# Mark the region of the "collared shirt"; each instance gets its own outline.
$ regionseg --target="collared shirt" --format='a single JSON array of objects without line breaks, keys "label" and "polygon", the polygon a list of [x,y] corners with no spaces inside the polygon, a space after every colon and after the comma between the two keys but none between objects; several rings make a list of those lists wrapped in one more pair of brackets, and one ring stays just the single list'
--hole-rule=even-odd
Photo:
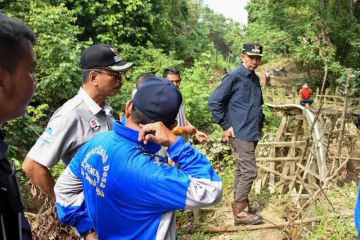
[{"label": "collared shirt", "polygon": [[58,108],[49,121],[45,130],[31,149],[28,154],[28,157],[44,166],[51,168],[55,166],[60,159],[67,165],[80,146],[97,134],[106,131],[111,130],[113,121],[112,111],[110,106],[106,104],[101,108],[86,92],[83,88],[80,88],[78,94]]},{"label": "collared shirt", "polygon": [[178,125],[176,126],[181,127],[187,126],[186,125],[187,121],[186,119],[185,110],[183,104],[181,104],[179,108],[179,111],[176,118]]},{"label": "collared shirt", "polygon": [[201,153],[180,137],[168,150],[170,158],[181,167],[170,166],[155,154],[161,147],[153,143],[149,143],[145,145],[138,142],[138,136],[139,132],[125,126],[119,121],[115,121],[113,130],[96,136],[81,147],[64,172],[56,182],[55,189],[58,216],[61,221],[74,227],[81,233],[94,227],[100,239],[141,239],[176,240],[176,224],[174,211],[178,209],[205,207],[215,203],[221,200],[222,186],[221,178],[217,174],[208,159]]},{"label": "collared shirt", "polygon": [[216,122],[225,130],[233,127],[236,138],[246,141],[258,141],[260,138],[260,134],[264,119],[262,111],[263,100],[261,88],[258,76],[253,71],[249,71],[243,64],[236,69],[226,75],[221,83],[209,98],[209,107]]}]

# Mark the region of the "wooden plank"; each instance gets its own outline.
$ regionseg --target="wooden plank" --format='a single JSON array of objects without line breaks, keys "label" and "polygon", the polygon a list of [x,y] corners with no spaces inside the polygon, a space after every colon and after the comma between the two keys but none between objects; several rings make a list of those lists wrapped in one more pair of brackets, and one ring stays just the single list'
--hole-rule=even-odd
[{"label": "wooden plank", "polygon": [[[297,121],[297,125],[293,136],[292,138],[292,142],[294,142],[298,140],[299,135],[302,125],[302,121]],[[296,149],[294,145],[290,148],[288,155],[288,157],[295,157],[296,155]],[[290,175],[293,176],[294,176],[296,167],[295,163],[291,163],[290,166]]]},{"label": "wooden plank", "polygon": [[304,146],[306,143],[306,141],[295,141],[293,142],[259,142],[257,146],[258,147],[283,147],[300,146]]},{"label": "wooden plank", "polygon": [[[355,161],[360,161],[360,158],[350,157],[349,160],[352,161],[350,160]],[[346,156],[341,156],[343,157],[337,157],[337,159],[346,159]],[[329,156],[329,160],[330,159],[334,158],[334,156]]]},{"label": "wooden plank", "polygon": [[[296,148],[295,143],[298,139],[299,135],[302,125],[303,121],[297,121],[297,125],[293,136],[291,141],[292,145],[289,150],[287,158],[288,157],[296,157]],[[289,175],[290,173],[290,176],[294,176],[295,170],[295,163],[293,162],[286,162],[284,166],[284,167],[280,181],[281,181],[283,177]],[[284,188],[284,184],[281,184],[278,189],[280,193],[282,193]],[[301,156],[300,159],[298,160],[301,160]]]},{"label": "wooden plank", "polygon": [[256,161],[258,162],[262,161],[260,162],[273,162],[290,161],[300,161],[301,159],[301,157],[264,157],[262,158],[257,158]]},{"label": "wooden plank", "polygon": [[291,163],[287,161],[284,165],[283,170],[280,177],[280,181],[282,184],[278,186],[278,191],[279,193],[283,193],[284,185],[285,181],[285,177],[288,176],[289,168],[290,170],[290,165]]},{"label": "wooden plank", "polygon": [[[285,132],[289,117],[284,115],[282,119],[274,140],[277,143]],[[270,162],[270,163],[269,167],[272,171],[269,171],[269,189],[270,193],[274,193],[275,191],[275,175],[273,171],[276,170],[275,169],[275,162]],[[276,148],[272,148],[270,153],[270,157],[275,158],[276,150]]]}]

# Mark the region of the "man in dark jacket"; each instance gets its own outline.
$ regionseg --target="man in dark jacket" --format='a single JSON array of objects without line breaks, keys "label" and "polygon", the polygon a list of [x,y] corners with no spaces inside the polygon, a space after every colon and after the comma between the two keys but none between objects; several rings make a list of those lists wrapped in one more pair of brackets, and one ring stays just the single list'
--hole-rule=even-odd
[{"label": "man in dark jacket", "polygon": [[234,179],[234,201],[232,204],[235,225],[242,224],[257,224],[262,222],[262,218],[254,214],[258,209],[258,206],[250,206],[248,197],[253,181],[256,179],[257,171],[255,155],[255,148],[261,136],[261,131],[264,119],[262,111],[263,99],[259,78],[254,72],[261,62],[262,54],[262,46],[258,44],[251,44],[243,44],[242,59],[243,63],[236,69],[230,72],[226,75],[221,83],[212,94],[209,100],[209,107],[216,122],[223,128],[225,137],[229,140],[231,145],[237,154],[236,167]]},{"label": "man in dark jacket", "polygon": [[[35,81],[33,74],[36,64],[35,55],[33,51],[33,46],[35,43],[35,36],[31,29],[21,22],[0,13],[0,125],[7,121],[20,116],[25,112],[35,89]],[[4,133],[0,129],[0,239],[16,240],[20,239],[31,239],[31,231],[30,226],[24,215],[23,206],[18,184],[15,173],[15,166],[5,158],[7,147],[4,141]]]}]

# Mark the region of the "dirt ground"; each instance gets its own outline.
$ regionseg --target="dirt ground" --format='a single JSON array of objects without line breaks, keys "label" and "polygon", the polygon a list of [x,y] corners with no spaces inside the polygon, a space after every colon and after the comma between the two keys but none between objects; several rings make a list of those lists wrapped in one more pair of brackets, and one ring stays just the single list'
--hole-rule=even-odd
[{"label": "dirt ground", "polygon": [[[248,231],[243,231],[227,233],[216,234],[209,239],[213,240],[236,240],[240,239],[255,240],[279,240],[284,239],[285,235],[280,230],[273,228],[269,229],[265,229]],[[210,220],[208,228],[211,228],[212,226],[233,227],[233,218],[230,205],[225,207],[215,208],[214,215],[211,217],[213,221]],[[280,214],[273,209],[271,205],[267,205],[259,214],[264,218],[264,223],[277,223],[283,221]]]}]

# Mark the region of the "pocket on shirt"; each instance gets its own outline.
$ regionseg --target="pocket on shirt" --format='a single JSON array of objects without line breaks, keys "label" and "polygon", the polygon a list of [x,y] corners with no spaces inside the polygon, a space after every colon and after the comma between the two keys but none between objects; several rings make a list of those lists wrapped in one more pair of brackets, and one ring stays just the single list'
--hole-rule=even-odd
[{"label": "pocket on shirt", "polygon": [[250,103],[250,92],[249,85],[248,83],[240,82],[235,86],[234,91],[233,97],[239,101],[240,101],[244,103]]}]

